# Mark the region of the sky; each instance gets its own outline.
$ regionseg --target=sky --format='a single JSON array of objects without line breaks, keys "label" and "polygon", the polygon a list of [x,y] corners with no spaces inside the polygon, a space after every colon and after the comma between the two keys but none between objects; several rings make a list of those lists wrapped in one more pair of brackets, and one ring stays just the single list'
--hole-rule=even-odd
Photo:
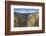
[{"label": "sky", "polygon": [[14,12],[21,13],[35,13],[39,12],[39,9],[32,9],[26,8],[28,9],[24,8],[14,8]]}]

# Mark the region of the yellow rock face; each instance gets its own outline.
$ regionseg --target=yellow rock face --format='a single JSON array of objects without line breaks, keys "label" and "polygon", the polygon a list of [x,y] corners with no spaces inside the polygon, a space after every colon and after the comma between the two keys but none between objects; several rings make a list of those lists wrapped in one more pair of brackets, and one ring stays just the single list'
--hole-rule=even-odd
[{"label": "yellow rock face", "polygon": [[34,26],[36,19],[36,15],[34,14],[32,14],[32,16],[29,15],[27,23],[28,27],[33,26]]}]

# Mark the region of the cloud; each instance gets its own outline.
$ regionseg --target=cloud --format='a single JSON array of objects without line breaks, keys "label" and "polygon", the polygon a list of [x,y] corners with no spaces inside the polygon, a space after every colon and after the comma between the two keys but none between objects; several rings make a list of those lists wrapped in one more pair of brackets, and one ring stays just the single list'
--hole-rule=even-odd
[{"label": "cloud", "polygon": [[20,8],[16,8],[15,7],[14,12],[21,13],[35,13],[39,12],[39,9],[30,9]]}]

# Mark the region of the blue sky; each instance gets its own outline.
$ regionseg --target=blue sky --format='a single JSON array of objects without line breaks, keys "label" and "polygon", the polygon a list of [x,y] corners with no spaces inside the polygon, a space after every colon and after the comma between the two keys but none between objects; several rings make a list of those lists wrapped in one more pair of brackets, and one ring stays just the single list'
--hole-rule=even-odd
[{"label": "blue sky", "polygon": [[39,9],[32,9],[26,8],[28,9],[24,8],[14,8],[14,12],[21,13],[35,13],[39,12]]}]

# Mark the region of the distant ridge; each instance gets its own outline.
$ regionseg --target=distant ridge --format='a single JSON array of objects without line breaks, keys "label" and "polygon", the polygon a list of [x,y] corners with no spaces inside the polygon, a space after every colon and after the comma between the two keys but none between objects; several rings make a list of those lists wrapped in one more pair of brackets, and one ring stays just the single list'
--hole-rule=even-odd
[{"label": "distant ridge", "polygon": [[39,12],[35,13],[22,13],[14,12],[14,14],[37,14]]}]

